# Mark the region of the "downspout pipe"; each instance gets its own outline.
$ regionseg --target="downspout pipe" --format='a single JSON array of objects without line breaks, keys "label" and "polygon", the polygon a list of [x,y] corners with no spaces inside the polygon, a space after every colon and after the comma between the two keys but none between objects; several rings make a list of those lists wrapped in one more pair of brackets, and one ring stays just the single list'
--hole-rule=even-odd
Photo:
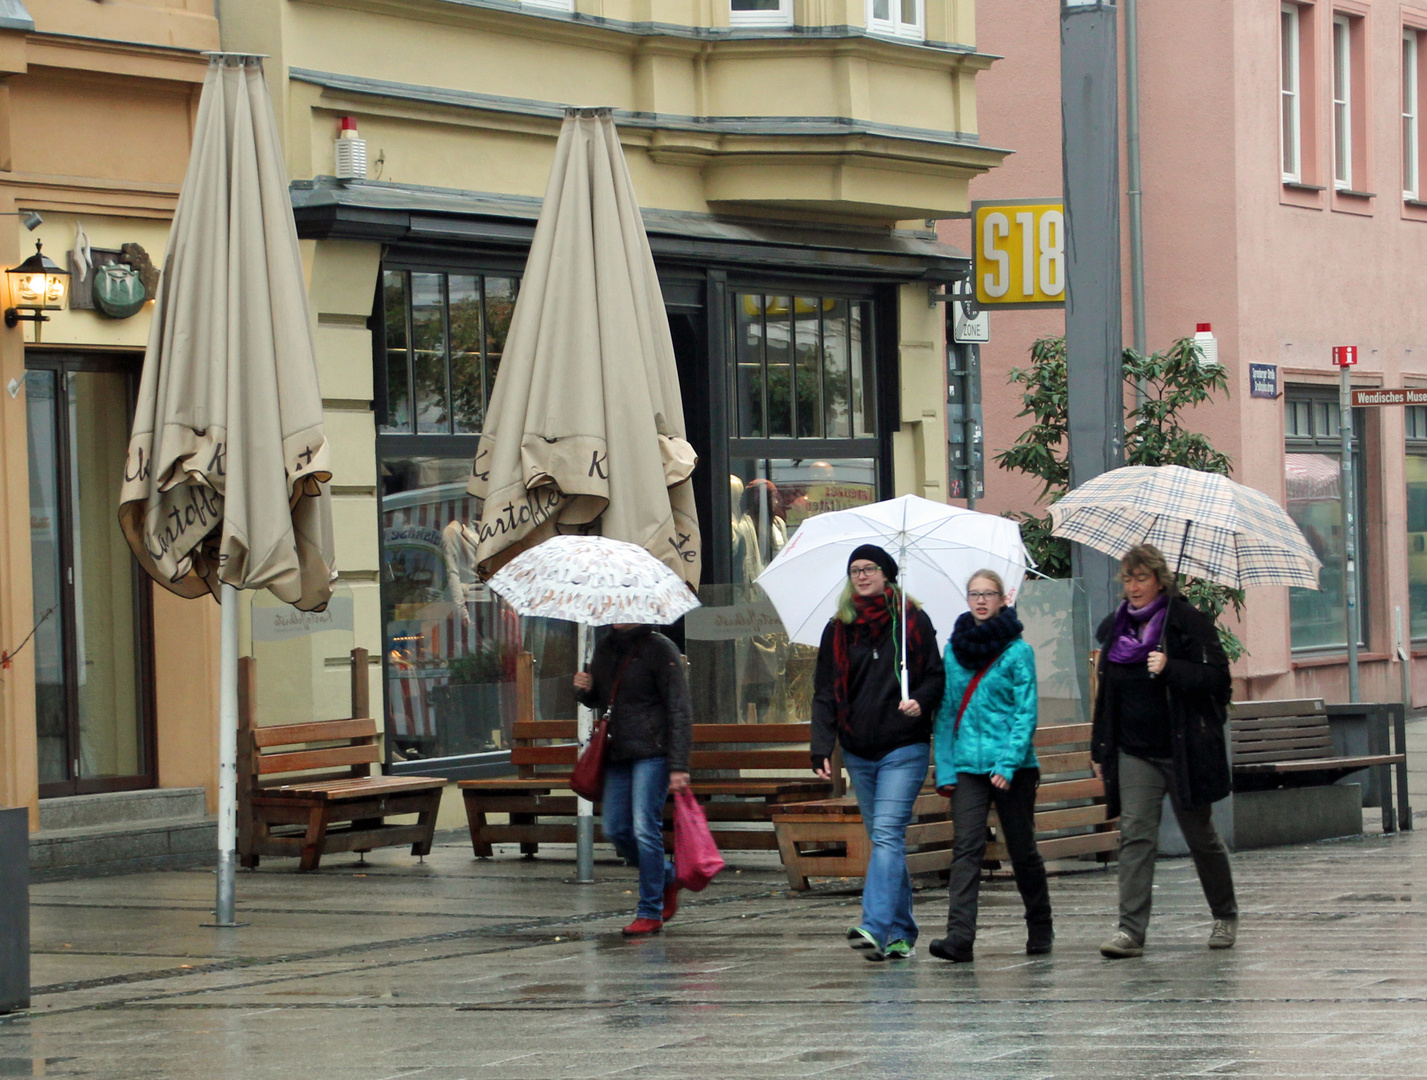
[{"label": "downspout pipe", "polygon": [[[1137,0],[1124,0],[1126,96],[1126,122],[1130,263],[1133,349],[1142,356],[1147,352],[1145,306],[1140,138]],[[1136,405],[1142,405],[1148,397],[1143,380],[1136,380]]]}]

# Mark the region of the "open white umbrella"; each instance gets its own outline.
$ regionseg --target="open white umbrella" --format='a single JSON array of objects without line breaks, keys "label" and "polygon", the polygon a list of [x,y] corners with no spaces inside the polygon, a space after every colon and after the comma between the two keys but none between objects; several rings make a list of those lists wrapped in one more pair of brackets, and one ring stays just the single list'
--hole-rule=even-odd
[{"label": "open white umbrella", "polygon": [[283,156],[259,57],[213,53],[199,105],[192,154],[177,206],[153,316],[120,500],[120,523],[138,561],[161,585],[182,596],[221,595],[219,817],[219,871],[216,925],[232,926],[236,839],[237,589],[264,588],[303,610],[322,610],[330,597],[334,572],[329,490],[331,475],[301,262]]},{"label": "open white umbrella", "polygon": [[[1032,561],[1026,551],[1016,521],[908,495],[870,505],[821,514],[806,519],[757,580],[777,610],[790,640],[816,646],[847,582],[847,558],[858,545],[869,542],[881,546],[898,562],[898,583],[923,606],[936,629],[940,647],[944,647],[957,616],[968,609],[964,595],[970,578],[978,569],[994,569],[1005,581],[1008,603],[1013,603]],[[905,655],[902,659],[902,696],[907,696]]]}]

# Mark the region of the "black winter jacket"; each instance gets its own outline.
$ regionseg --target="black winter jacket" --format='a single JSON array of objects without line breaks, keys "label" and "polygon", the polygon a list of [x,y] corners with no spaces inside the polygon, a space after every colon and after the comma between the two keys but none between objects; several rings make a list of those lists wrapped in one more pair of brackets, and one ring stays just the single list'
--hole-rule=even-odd
[{"label": "black winter jacket", "polygon": [[[1229,667],[1214,622],[1178,594],[1171,599],[1166,621],[1165,639],[1166,667],[1158,677],[1164,681],[1168,703],[1167,718],[1171,736],[1173,784],[1181,806],[1202,806],[1224,798],[1231,792],[1231,776],[1225,741],[1226,712],[1232,691]],[[1098,691],[1093,717],[1092,760],[1101,765],[1105,781],[1109,816],[1119,816],[1117,710],[1109,680],[1105,676],[1109,640],[1115,617],[1113,611],[1096,629],[1100,647]]]},{"label": "black winter jacket", "polygon": [[815,768],[832,753],[835,740],[855,755],[877,761],[894,749],[918,743],[928,743],[944,689],[944,672],[933,626],[925,611],[918,609],[910,616],[917,626],[919,643],[908,655],[909,693],[921,706],[921,715],[913,718],[900,711],[900,672],[890,624],[880,640],[873,644],[848,642],[850,713],[842,725],[837,724],[834,694],[834,621],[830,621],[822,636],[815,672],[812,711],[811,755]]},{"label": "black winter jacket", "polygon": [[610,761],[628,761],[665,756],[670,772],[687,772],[692,731],[690,696],[682,657],[675,643],[646,626],[630,630],[613,630],[596,646],[590,669],[594,686],[589,692],[576,691],[577,700],[603,716],[618,673],[619,683],[610,722],[610,739],[607,754]]}]

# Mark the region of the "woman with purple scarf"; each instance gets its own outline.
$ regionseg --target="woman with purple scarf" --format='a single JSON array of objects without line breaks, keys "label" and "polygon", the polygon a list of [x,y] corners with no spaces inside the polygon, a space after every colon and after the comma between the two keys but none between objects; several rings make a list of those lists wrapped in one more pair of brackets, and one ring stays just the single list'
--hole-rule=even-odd
[{"label": "woman with purple scarf", "polygon": [[1151,910],[1153,880],[1163,800],[1166,793],[1188,846],[1214,921],[1207,943],[1210,949],[1232,948],[1237,935],[1237,906],[1227,850],[1211,820],[1212,803],[1230,794],[1231,780],[1225,745],[1225,726],[1231,690],[1229,667],[1214,622],[1177,593],[1175,576],[1156,547],[1140,544],[1122,557],[1120,574],[1126,600],[1101,623],[1098,689],[1093,718],[1092,759],[1096,775],[1104,779],[1110,816],[1119,815],[1120,841],[1118,872],[1120,908],[1118,931],[1099,948],[1109,958],[1141,957]]}]

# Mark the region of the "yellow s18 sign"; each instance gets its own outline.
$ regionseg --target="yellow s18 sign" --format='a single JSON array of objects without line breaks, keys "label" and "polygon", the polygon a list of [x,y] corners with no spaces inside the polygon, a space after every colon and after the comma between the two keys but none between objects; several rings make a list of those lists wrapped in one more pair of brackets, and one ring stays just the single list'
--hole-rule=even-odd
[{"label": "yellow s18 sign", "polygon": [[1064,304],[1066,288],[1066,233],[1063,206],[1060,202],[1010,203],[977,202],[973,204],[976,293],[978,303],[985,307],[1033,305],[1040,306]]}]

